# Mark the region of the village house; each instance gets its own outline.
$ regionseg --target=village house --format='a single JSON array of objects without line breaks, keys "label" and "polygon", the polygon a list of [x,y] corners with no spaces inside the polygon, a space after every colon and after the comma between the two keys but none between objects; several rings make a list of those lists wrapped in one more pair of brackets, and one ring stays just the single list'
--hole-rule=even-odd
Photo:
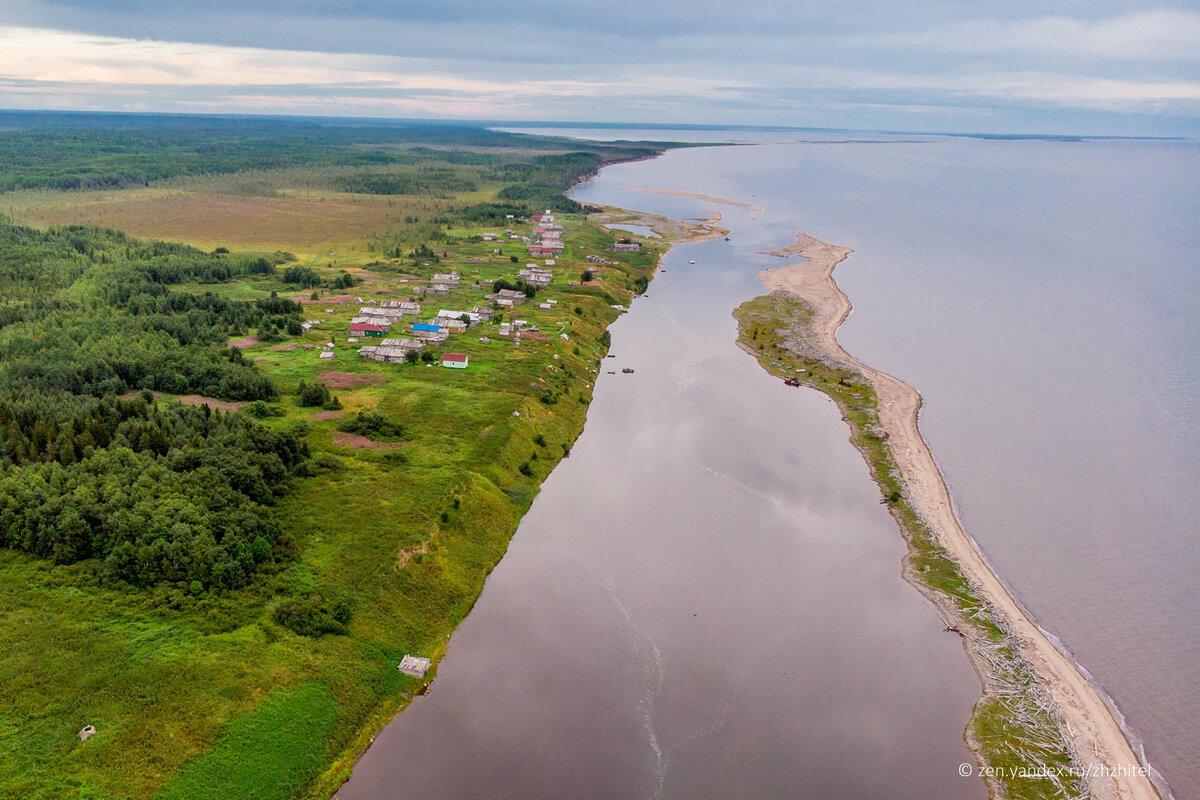
[{"label": "village house", "polygon": [[612,248],[614,252],[630,252],[635,253],[640,251],[640,244],[636,242],[623,243],[620,242],[614,243]]},{"label": "village house", "polygon": [[407,337],[397,337],[393,338],[385,338],[379,344],[380,347],[398,347],[404,349],[421,350],[425,343],[423,340]]},{"label": "village house", "polygon": [[385,300],[380,303],[380,310],[397,310],[402,314],[418,314],[420,311],[420,304],[412,302],[393,300]]},{"label": "village house", "polygon": [[447,273],[435,274],[430,281],[434,284],[442,284],[451,287],[458,287],[460,280],[459,273],[458,272]]},{"label": "village house", "polygon": [[605,265],[611,263],[606,259],[598,255],[588,255],[585,259],[586,263]]},{"label": "village house", "polygon": [[548,311],[553,309],[553,307],[549,302],[538,303],[538,309]]},{"label": "village house", "polygon": [[493,318],[494,314],[493,310],[490,306],[473,306],[471,313],[476,315],[482,320],[489,320]]},{"label": "village house", "polygon": [[530,284],[537,286],[547,286],[552,282],[553,274],[550,270],[537,267],[532,265],[518,272],[518,277]]},{"label": "village house", "polygon": [[319,355],[319,359],[335,359],[335,353],[330,350],[323,350]]},{"label": "village house", "polygon": [[442,366],[444,367],[464,369],[468,367],[469,361],[467,354],[445,353],[443,356]]},{"label": "village house", "polygon": [[351,335],[355,335],[371,337],[383,337],[387,331],[389,326],[385,325],[359,322],[352,322],[349,327],[349,331]]},{"label": "village house", "polygon": [[426,341],[434,344],[443,342],[447,340],[449,332],[441,326],[436,324],[416,323],[412,327],[415,336]]},{"label": "village house", "polygon": [[379,346],[370,345],[362,347],[357,351],[360,358],[390,363],[402,363],[406,360],[406,356],[411,348],[379,345]]},{"label": "village house", "polygon": [[468,327],[467,323],[456,317],[452,318],[442,317],[435,318],[435,324],[451,333],[464,333]]},{"label": "village house", "polygon": [[474,311],[469,312],[465,311],[460,311],[441,309],[438,313],[438,318],[450,318],[460,320],[463,316],[467,317],[467,323],[473,325],[478,324],[482,321],[483,317]]},{"label": "village house", "polygon": [[528,252],[530,256],[541,257],[556,255],[556,252],[553,248],[540,245],[534,245],[530,244],[528,248]]},{"label": "village house", "polygon": [[527,298],[524,292],[511,289],[504,289],[496,294],[496,299],[501,305],[505,305],[505,301],[508,301],[508,307],[515,305],[519,305],[525,302]]}]

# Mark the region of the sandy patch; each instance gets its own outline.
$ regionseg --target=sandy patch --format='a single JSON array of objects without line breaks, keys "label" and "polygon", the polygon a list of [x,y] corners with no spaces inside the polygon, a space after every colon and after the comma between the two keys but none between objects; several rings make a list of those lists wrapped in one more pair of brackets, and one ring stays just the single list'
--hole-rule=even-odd
[{"label": "sandy patch", "polygon": [[855,365],[871,383],[878,394],[880,423],[888,435],[894,455],[917,506],[941,542],[982,597],[989,601],[1024,645],[1023,652],[1040,677],[1047,692],[1058,705],[1066,724],[1064,734],[1081,763],[1092,766],[1087,781],[1095,799],[1158,800],[1159,794],[1148,777],[1124,774],[1143,762],[1133,750],[1108,705],[1073,662],[1059,650],[1019,606],[976,549],[955,514],[947,486],[917,425],[922,398],[916,390],[894,377],[864,365],[842,348],[835,334],[853,306],[832,278],[834,268],[853,251],[848,248],[831,245],[799,232],[796,243],[771,254],[804,256],[808,261],[762,271],[757,278],[773,292],[794,294],[814,307],[812,326],[818,345],[834,358]]},{"label": "sandy patch", "polygon": [[379,374],[360,375],[342,372],[327,372],[320,375],[319,379],[329,388],[350,388],[362,385],[379,385],[386,381],[386,376]]},{"label": "sandy patch", "polygon": [[762,212],[763,208],[753,204],[719,197],[711,195],[684,191],[627,187],[617,187],[624,190],[669,195],[681,196],[750,209],[755,212]]},{"label": "sandy patch", "polygon": [[246,337],[239,340],[232,340],[227,343],[227,347],[242,349],[258,344],[257,340],[251,337]]},{"label": "sandy patch", "polygon": [[335,445],[350,448],[381,449],[393,449],[404,446],[404,442],[377,442],[360,435],[339,431],[333,433],[332,442]]}]

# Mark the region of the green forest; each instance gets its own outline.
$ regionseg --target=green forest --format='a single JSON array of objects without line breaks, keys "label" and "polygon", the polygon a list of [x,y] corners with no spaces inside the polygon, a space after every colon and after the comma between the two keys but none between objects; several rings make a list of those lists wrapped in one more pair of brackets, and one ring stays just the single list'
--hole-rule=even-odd
[{"label": "green forest", "polygon": [[222,258],[181,245],[137,242],[115,232],[82,227],[40,231],[0,221],[0,266],[5,295],[0,344],[0,544],[65,563],[94,559],[102,576],[141,585],[167,581],[197,582],[204,587],[243,587],[259,563],[289,549],[267,508],[284,492],[289,475],[304,465],[308,447],[293,433],[272,431],[245,416],[155,402],[154,392],[193,393],[230,400],[274,400],[280,390],[234,348],[213,348],[249,328],[277,330],[300,318],[300,305],[276,297],[250,302],[171,290],[185,280],[204,283],[228,281],[239,271]]}]

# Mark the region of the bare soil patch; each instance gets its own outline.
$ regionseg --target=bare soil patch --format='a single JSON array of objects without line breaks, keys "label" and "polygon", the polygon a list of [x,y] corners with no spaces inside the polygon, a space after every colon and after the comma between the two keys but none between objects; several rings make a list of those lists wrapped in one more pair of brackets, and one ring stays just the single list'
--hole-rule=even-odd
[{"label": "bare soil patch", "polygon": [[360,435],[338,431],[333,434],[332,441],[334,445],[351,448],[360,448],[380,450],[385,449],[394,449],[404,446],[404,442],[377,442]]},{"label": "bare soil patch", "polygon": [[386,381],[386,376],[379,374],[360,375],[335,371],[321,374],[319,378],[328,388],[350,388],[362,385],[379,385]]},{"label": "bare soil patch", "polygon": [[213,408],[223,410],[233,410],[241,408],[249,404],[244,401],[222,401],[218,399],[196,395],[187,395],[176,398],[180,403],[193,406],[202,406],[207,405]]}]

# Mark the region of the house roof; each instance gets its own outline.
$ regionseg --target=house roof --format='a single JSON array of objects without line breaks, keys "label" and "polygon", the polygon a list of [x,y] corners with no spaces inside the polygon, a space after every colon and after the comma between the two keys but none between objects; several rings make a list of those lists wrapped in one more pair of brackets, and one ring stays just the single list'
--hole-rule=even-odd
[{"label": "house roof", "polygon": [[448,353],[443,354],[443,361],[458,362],[466,363],[468,361],[468,357],[466,354]]},{"label": "house roof", "polygon": [[387,332],[389,326],[368,323],[353,323],[349,326],[351,331]]},{"label": "house roof", "polygon": [[413,330],[433,332],[436,332],[440,330],[440,326],[422,323],[417,323],[412,326]]}]

